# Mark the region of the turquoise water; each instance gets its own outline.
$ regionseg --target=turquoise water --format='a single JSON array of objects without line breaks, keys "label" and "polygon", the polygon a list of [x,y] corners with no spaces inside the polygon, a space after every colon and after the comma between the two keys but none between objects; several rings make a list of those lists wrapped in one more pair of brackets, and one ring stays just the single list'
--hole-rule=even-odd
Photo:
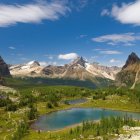
[{"label": "turquoise water", "polygon": [[126,115],[135,119],[139,119],[140,121],[140,113],[132,113],[128,112],[116,111],[106,109],[88,108],[71,108],[73,109],[59,111],[44,115],[38,118],[38,119],[33,125],[32,123],[32,128],[38,129],[41,130],[46,130],[48,131],[61,129],[72,125],[80,123],[87,120],[91,121],[92,120],[98,120],[102,118],[104,115],[104,117],[115,116],[122,116],[122,117]]}]

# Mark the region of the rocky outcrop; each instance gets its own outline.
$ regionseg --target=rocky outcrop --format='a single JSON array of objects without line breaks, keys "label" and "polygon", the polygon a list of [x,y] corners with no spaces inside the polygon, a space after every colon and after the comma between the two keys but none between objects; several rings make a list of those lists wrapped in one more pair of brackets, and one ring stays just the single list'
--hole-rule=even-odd
[{"label": "rocky outcrop", "polygon": [[68,65],[73,67],[76,66],[80,66],[85,68],[86,65],[85,64],[87,63],[84,59],[83,57],[77,57],[73,62]]},{"label": "rocky outcrop", "polygon": [[48,66],[47,66],[42,70],[42,74],[48,77],[57,78],[55,77],[60,77],[61,78],[63,74],[66,70],[67,69],[67,65],[63,66],[54,66],[50,65]]},{"label": "rocky outcrop", "polygon": [[140,58],[133,52],[128,56],[128,58],[125,64],[122,68],[122,70],[128,67],[129,66],[130,66],[139,62],[140,62]]},{"label": "rocky outcrop", "polygon": [[128,57],[128,58],[124,66],[123,66],[121,71],[117,74],[116,79],[118,85],[121,86],[130,86],[132,89],[135,88],[135,85],[140,82],[140,59],[135,53],[131,53]]},{"label": "rocky outcrop", "polygon": [[10,74],[8,66],[2,58],[0,55],[0,75],[1,77],[10,76]]},{"label": "rocky outcrop", "polygon": [[125,131],[125,134],[122,134],[118,135],[116,134],[119,138],[113,139],[116,140],[140,140],[140,127],[135,127],[123,126],[123,130]]}]

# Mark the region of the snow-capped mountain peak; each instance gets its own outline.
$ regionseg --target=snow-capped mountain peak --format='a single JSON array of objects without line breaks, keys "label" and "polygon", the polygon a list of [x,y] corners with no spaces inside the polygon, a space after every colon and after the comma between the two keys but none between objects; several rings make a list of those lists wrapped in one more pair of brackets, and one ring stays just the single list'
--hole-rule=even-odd
[{"label": "snow-capped mountain peak", "polygon": [[26,64],[29,66],[40,66],[39,62],[37,61],[31,61]]},{"label": "snow-capped mountain peak", "polygon": [[40,66],[39,62],[35,61],[30,61],[30,62],[23,64],[21,64],[13,66],[10,67],[10,71],[12,75],[17,76],[27,76],[39,74],[40,72],[40,71],[44,68]]},{"label": "snow-capped mountain peak", "polygon": [[83,79],[81,80],[87,79],[91,79],[95,77],[107,78],[108,79],[115,80],[116,73],[117,74],[120,70],[121,69],[117,67],[113,68],[113,67],[102,66],[96,63],[90,64],[92,63],[87,62],[83,57],[77,57],[74,61],[69,64],[62,66],[45,66],[47,67],[40,66],[39,62],[35,61],[31,61],[25,64],[15,65],[17,66],[11,66],[10,69],[11,74],[15,76],[42,76],[42,75],[47,77],[58,78],[68,78]]}]

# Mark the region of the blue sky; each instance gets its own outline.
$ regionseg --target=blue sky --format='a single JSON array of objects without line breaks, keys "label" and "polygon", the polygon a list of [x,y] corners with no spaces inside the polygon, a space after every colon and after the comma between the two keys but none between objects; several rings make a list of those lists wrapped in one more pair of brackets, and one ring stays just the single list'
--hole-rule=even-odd
[{"label": "blue sky", "polygon": [[6,62],[11,64],[24,63],[33,60],[39,61],[43,65],[51,64],[58,65],[62,65],[71,61],[78,56],[82,56],[91,62],[98,62],[104,65],[113,66],[113,65],[122,66],[127,58],[127,57],[132,51],[137,53],[140,57],[140,0],[133,1],[133,0],[63,0],[19,0],[1,0],[0,5],[0,55],[4,58]]}]

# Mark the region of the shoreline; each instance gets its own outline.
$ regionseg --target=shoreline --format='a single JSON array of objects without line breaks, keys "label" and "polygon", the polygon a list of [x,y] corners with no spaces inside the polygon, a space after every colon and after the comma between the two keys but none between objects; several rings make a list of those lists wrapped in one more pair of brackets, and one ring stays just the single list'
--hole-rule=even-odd
[{"label": "shoreline", "polygon": [[[140,114],[140,112],[127,110],[121,109],[110,108],[104,107],[98,107],[94,106],[96,107],[91,106],[87,106],[83,107],[85,106],[79,106],[82,104],[82,105],[86,103],[81,103],[81,104],[73,105],[58,109],[54,110],[51,111],[44,114],[40,114],[37,119],[33,121],[31,125],[36,122],[39,118],[40,117],[44,115],[49,115],[51,113],[59,111],[63,111],[70,110],[74,108],[83,108],[98,109],[107,110],[118,111],[124,112],[128,113],[126,112],[131,113],[136,113]],[[38,129],[33,126],[31,129],[36,131],[39,130],[43,131],[44,132],[58,132],[63,131],[68,129],[73,128],[77,126],[81,126],[82,125],[82,121],[81,123],[74,124],[69,126],[67,126],[63,128],[61,128],[57,130],[44,130]],[[100,121],[98,120],[92,120],[93,122],[96,121]],[[136,119],[134,120],[138,120],[140,119]],[[88,102],[87,100],[86,104]]]}]

